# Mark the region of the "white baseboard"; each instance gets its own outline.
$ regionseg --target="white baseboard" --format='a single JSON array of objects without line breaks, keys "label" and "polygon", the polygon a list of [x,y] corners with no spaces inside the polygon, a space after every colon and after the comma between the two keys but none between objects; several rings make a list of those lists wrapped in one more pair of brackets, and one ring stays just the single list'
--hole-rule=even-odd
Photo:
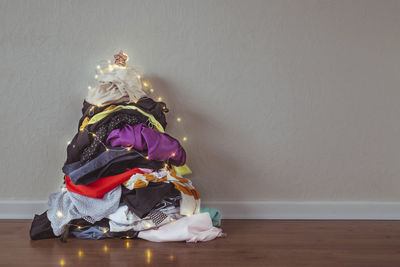
[{"label": "white baseboard", "polygon": [[47,210],[47,201],[14,201],[10,200],[8,201],[0,201],[0,219],[32,219],[35,213],[40,214]]},{"label": "white baseboard", "polygon": [[223,218],[228,219],[320,219],[325,220],[344,219],[342,220],[353,219],[380,220],[400,220],[400,202],[287,202],[279,201],[257,202],[224,202],[205,202],[204,206],[212,207],[221,211]]},{"label": "white baseboard", "polygon": [[[223,219],[329,219],[359,219],[382,220],[400,220],[400,202],[284,202],[280,201],[264,202],[245,202],[223,201],[204,201],[202,205],[220,210]],[[0,219],[32,219],[35,213],[41,213],[47,209],[47,201],[0,201]]]}]

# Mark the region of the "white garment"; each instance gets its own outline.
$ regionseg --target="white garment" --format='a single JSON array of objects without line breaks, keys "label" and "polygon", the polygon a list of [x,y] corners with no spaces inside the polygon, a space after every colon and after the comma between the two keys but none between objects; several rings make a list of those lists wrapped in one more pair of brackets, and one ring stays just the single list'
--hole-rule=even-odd
[{"label": "white garment", "polygon": [[135,214],[129,211],[129,209],[127,205],[122,205],[113,213],[106,217],[113,221],[120,224],[132,224],[133,222],[141,220],[142,219]]},{"label": "white garment", "polygon": [[110,65],[112,68],[106,68],[102,73],[98,71],[97,76],[98,76],[96,85],[92,88],[88,90],[88,94],[86,98],[87,102],[94,105],[104,105],[122,102],[126,102],[138,100],[142,97],[146,96],[145,88],[142,85],[141,77],[142,73],[139,69],[129,66],[123,67],[116,65]]},{"label": "white garment", "polygon": [[174,220],[172,217],[168,216],[159,224],[157,226],[150,217],[146,216],[145,218],[141,218],[136,215],[130,211],[127,205],[122,205],[113,213],[108,216],[109,220],[110,232],[120,232],[132,230],[137,231],[152,229],[170,222]]},{"label": "white garment", "polygon": [[88,217],[93,221],[99,221],[117,210],[119,205],[121,194],[121,186],[118,186],[104,195],[103,199],[92,198],[78,194],[65,190],[50,195],[48,205],[49,203],[49,208],[47,212],[47,216],[51,224],[54,234],[57,236],[61,235],[64,231],[66,226],[71,220]]},{"label": "white garment", "polygon": [[220,228],[213,227],[211,219],[209,213],[201,213],[190,216],[184,217],[173,222],[167,224],[160,227],[156,230],[148,230],[139,232],[138,237],[149,241],[158,242],[164,242],[183,241],[190,242],[207,241],[212,240],[218,237],[225,236]]},{"label": "white garment", "polygon": [[194,214],[200,213],[200,199],[196,200],[193,197],[182,192],[181,191],[181,196],[182,198],[180,202],[180,214],[184,216],[190,216]]}]

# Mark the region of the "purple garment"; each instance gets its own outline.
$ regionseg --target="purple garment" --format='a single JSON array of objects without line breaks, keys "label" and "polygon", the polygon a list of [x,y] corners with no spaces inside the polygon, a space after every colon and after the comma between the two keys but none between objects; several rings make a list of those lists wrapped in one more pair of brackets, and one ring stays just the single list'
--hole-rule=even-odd
[{"label": "purple garment", "polygon": [[151,160],[167,161],[169,158],[169,163],[178,166],[184,165],[186,160],[186,153],[178,141],[167,134],[159,132],[146,126],[146,125],[142,123],[134,126],[126,125],[121,129],[114,129],[107,138],[106,143],[114,147],[120,146],[123,147],[132,147],[140,151],[148,149],[148,159]]}]

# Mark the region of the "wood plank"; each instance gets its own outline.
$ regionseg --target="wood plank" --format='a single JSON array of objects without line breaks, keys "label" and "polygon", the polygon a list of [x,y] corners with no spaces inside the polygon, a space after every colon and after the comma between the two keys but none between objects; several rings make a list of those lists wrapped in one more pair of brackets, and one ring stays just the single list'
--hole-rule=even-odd
[{"label": "wood plank", "polygon": [[154,243],[138,239],[128,241],[119,239],[95,240],[83,240],[70,238],[67,243],[61,243],[58,239],[31,241],[28,233],[30,225],[30,220],[0,220],[0,266],[183,266],[345,266],[400,266],[400,221],[317,221],[263,220],[223,220],[223,229],[229,236],[204,243]]}]

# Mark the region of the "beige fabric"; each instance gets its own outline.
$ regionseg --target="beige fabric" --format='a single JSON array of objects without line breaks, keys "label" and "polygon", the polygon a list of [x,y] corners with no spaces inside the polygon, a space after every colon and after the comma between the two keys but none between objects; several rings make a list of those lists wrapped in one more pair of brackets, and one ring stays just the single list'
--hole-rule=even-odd
[{"label": "beige fabric", "polygon": [[99,70],[97,74],[97,80],[96,84],[93,88],[88,90],[88,94],[86,98],[87,102],[94,105],[104,105],[122,102],[134,101],[146,96],[145,88],[142,85],[141,78],[142,74],[139,69],[127,65],[127,67],[122,67],[115,65],[109,65],[109,67]]}]

